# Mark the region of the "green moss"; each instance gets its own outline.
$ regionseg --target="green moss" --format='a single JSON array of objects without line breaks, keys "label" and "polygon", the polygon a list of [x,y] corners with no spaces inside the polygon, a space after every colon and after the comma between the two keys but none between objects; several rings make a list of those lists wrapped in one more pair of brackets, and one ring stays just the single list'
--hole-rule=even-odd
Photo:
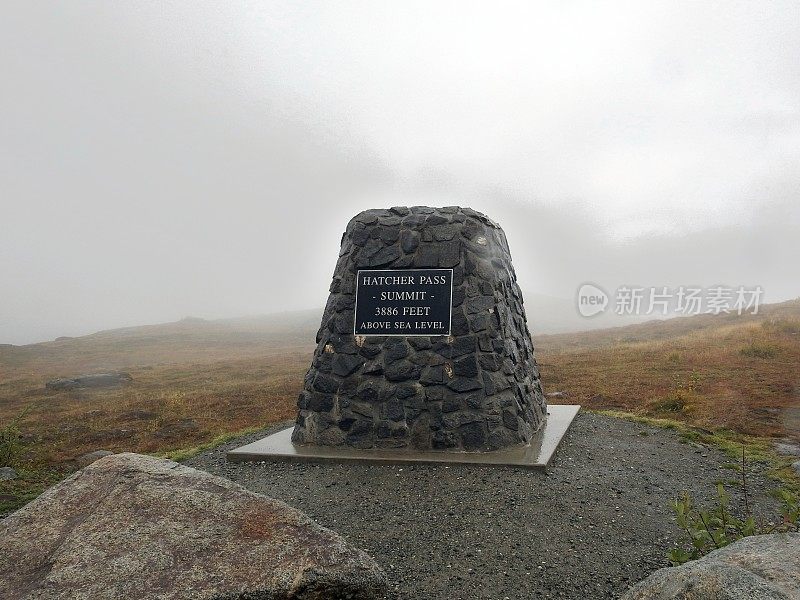
[{"label": "green moss", "polygon": [[740,349],[740,354],[744,356],[752,358],[769,359],[774,358],[778,352],[778,347],[771,344],[758,343],[754,342],[745,346]]},{"label": "green moss", "polygon": [[246,429],[238,431],[221,434],[217,436],[210,441],[196,446],[172,450],[157,454],[157,456],[178,462],[190,459],[203,452],[217,447],[230,441],[235,438],[247,435],[265,429],[266,425]]}]

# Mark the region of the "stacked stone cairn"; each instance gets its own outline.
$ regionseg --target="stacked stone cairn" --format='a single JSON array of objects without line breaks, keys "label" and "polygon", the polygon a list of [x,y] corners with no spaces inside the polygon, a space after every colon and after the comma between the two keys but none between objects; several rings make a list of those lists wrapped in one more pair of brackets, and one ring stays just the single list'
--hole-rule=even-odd
[{"label": "stacked stone cairn", "polygon": [[[491,451],[526,444],[545,422],[546,406],[523,306],[504,231],[487,216],[468,208],[398,207],[364,211],[352,219],[346,228],[317,339],[318,343],[298,401],[298,414],[292,438],[295,444],[418,451]],[[354,336],[354,316],[357,270],[406,268],[453,268],[451,336]]]}]

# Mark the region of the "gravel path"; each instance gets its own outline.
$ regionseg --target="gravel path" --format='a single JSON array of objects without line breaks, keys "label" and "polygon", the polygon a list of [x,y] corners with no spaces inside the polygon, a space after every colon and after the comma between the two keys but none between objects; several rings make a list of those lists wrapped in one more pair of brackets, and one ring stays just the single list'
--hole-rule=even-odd
[{"label": "gravel path", "polygon": [[[735,479],[738,473],[723,466],[731,461],[724,453],[685,442],[674,432],[583,412],[576,420],[547,473],[492,467],[460,466],[398,466],[284,463],[225,464],[226,450],[259,438],[281,427],[247,436],[186,461],[189,465],[229,478],[252,490],[282,500],[298,508],[375,557],[390,577],[392,599],[454,599],[615,598],[630,585],[668,563],[664,556],[677,536],[669,502],[680,490],[689,490],[698,500],[712,496],[716,482]],[[773,486],[757,473],[747,478],[751,504],[776,515],[776,503],[764,493]],[[728,484],[734,508],[740,505],[740,487]]]}]

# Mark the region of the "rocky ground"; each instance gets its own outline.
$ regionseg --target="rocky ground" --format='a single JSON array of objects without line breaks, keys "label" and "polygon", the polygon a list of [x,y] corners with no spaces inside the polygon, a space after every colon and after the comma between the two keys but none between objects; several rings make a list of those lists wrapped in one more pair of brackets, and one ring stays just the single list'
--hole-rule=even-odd
[{"label": "rocky ground", "polygon": [[[225,451],[274,431],[279,427],[239,439],[186,461],[190,465],[231,479],[253,490],[287,502],[374,556],[390,577],[390,599],[456,599],[613,598],[666,563],[665,554],[679,535],[668,503],[684,489],[700,500],[710,500],[717,482],[735,480],[739,473],[729,468],[731,459],[722,452],[685,442],[676,432],[587,413],[579,415],[548,472],[472,466],[389,466],[340,464],[266,463],[226,464]],[[776,502],[765,493],[774,486],[756,472],[748,476],[750,503],[762,515],[777,515]],[[741,487],[728,484],[734,508],[741,505]]]}]

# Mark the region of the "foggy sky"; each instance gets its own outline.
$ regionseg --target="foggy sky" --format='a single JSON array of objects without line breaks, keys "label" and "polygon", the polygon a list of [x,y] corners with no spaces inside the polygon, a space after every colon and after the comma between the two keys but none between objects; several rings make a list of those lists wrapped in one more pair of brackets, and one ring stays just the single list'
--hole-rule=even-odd
[{"label": "foggy sky", "polygon": [[580,284],[590,281],[611,289],[618,285],[762,285],[768,302],[800,296],[800,4],[796,2],[618,3],[372,3],[4,2],[0,22],[0,343],[26,343],[120,326],[169,321],[188,316],[218,318],[324,306],[343,228],[352,215],[365,208],[417,204],[470,206],[490,215],[505,228],[523,291],[570,299]]}]

